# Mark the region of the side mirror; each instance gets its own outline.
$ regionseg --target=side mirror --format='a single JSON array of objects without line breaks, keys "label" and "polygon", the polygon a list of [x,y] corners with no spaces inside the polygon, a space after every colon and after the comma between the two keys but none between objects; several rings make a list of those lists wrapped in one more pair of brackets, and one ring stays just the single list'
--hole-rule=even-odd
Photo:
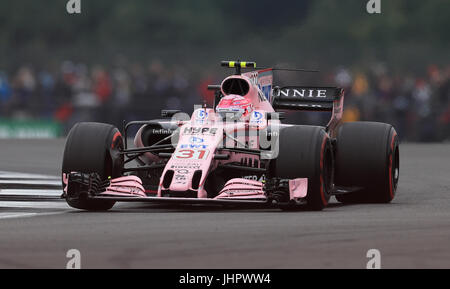
[{"label": "side mirror", "polygon": [[214,105],[213,103],[214,110],[218,104],[223,96],[221,90],[221,85],[208,85],[207,89],[213,91],[214,91]]},{"label": "side mirror", "polygon": [[216,91],[221,89],[221,86],[219,85],[208,85],[207,87],[207,91],[208,90]]}]

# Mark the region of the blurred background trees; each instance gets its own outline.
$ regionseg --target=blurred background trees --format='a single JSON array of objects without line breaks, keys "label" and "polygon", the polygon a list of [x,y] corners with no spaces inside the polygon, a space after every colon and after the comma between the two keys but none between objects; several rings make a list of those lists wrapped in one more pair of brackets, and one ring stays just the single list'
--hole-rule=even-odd
[{"label": "blurred background trees", "polygon": [[0,12],[0,31],[1,65],[10,68],[24,61],[47,63],[68,58],[83,61],[99,61],[110,63],[112,57],[122,54],[132,58],[144,60],[153,57],[162,58],[166,61],[181,61],[189,66],[193,63],[204,65],[225,57],[246,57],[262,59],[266,62],[285,61],[300,63],[313,62],[322,65],[349,63],[356,64],[376,60],[381,60],[405,69],[411,69],[430,61],[449,61],[450,35],[447,31],[450,26],[450,4],[448,0],[435,0],[431,1],[411,0],[382,1],[382,15],[370,15],[365,11],[366,1],[359,0],[331,1],[327,0],[275,1],[268,0],[252,1],[229,0],[225,1],[197,0],[193,1],[177,0],[168,1],[154,0],[108,0],[82,1],[82,15],[68,15],[65,11],[66,0],[35,1],[31,0],[2,0]]},{"label": "blurred background trees", "polygon": [[[209,102],[212,96],[205,90],[207,84],[219,82],[228,72],[218,66],[219,61],[225,59],[255,60],[260,66],[278,65],[287,67],[318,68],[322,72],[315,74],[276,74],[277,84],[336,85],[346,88],[346,120],[374,120],[394,123],[403,139],[414,141],[450,140],[450,0],[381,0],[383,13],[370,15],[366,11],[367,0],[301,0],[295,1],[187,0],[82,0],[82,14],[69,15],[66,11],[66,0],[1,0],[0,7],[0,119],[0,131],[15,131],[11,127],[3,130],[1,123],[9,123],[9,119],[27,121],[40,120],[58,122],[65,133],[76,121],[102,121],[121,125],[123,119],[130,120],[155,118],[161,108],[183,109],[190,112],[194,103]],[[320,114],[295,113],[292,120],[307,123],[321,122],[328,117]]]}]

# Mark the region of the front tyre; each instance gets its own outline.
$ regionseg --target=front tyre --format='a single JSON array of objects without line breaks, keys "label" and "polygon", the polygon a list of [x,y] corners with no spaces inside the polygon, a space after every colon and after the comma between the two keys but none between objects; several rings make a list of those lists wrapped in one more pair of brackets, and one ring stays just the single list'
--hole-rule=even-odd
[{"label": "front tyre", "polygon": [[[62,168],[62,174],[67,176],[70,172],[91,173],[96,173],[103,179],[120,177],[124,166],[124,160],[123,155],[119,153],[123,148],[123,139],[118,129],[109,124],[84,122],[76,124],[71,130],[67,138],[64,154]],[[69,189],[66,196],[66,200],[70,207],[84,210],[95,211],[105,211],[111,209],[116,202],[112,201],[95,200],[89,199],[86,193],[72,192]]]},{"label": "front tyre", "polygon": [[306,199],[308,208],[312,210],[321,210],[327,206],[331,195],[333,180],[333,156],[331,144],[329,136],[322,127],[308,126],[292,126],[280,130],[278,142],[279,145],[277,158],[271,162],[271,177],[286,179],[304,178],[308,178],[308,190]]}]

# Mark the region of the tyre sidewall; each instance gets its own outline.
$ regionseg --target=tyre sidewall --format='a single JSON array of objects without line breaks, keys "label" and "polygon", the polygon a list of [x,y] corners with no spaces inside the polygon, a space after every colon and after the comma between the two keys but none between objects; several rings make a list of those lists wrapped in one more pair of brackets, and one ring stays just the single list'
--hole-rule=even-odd
[{"label": "tyre sidewall", "polygon": [[[308,207],[313,210],[321,210],[328,205],[330,197],[330,192],[333,176],[333,159],[330,140],[328,135],[323,128],[310,126],[294,126],[281,129],[278,141],[278,157],[271,162],[271,177],[291,179],[300,178],[308,178],[308,188],[307,199]],[[325,170],[328,166],[330,173],[326,175]]]},{"label": "tyre sidewall", "polygon": [[336,155],[336,185],[344,187],[348,187],[361,188],[357,192],[336,196],[337,200],[344,203],[387,203],[393,200],[395,196],[396,188],[397,183],[394,178],[395,168],[398,164],[398,137],[394,128],[390,125],[381,123],[367,122],[356,122],[352,123],[345,123],[339,128],[337,136]]},{"label": "tyre sidewall", "polygon": [[[121,177],[124,164],[124,158],[120,151],[123,147],[123,139],[118,129],[111,125],[98,123],[79,123],[73,127],[68,136],[64,153],[62,169],[62,174],[67,174],[72,172],[89,173],[97,173],[103,179]],[[82,194],[76,197],[68,195],[66,198],[67,203],[73,208],[95,211],[103,211],[112,208],[115,202],[109,201],[89,200],[87,195]]]}]

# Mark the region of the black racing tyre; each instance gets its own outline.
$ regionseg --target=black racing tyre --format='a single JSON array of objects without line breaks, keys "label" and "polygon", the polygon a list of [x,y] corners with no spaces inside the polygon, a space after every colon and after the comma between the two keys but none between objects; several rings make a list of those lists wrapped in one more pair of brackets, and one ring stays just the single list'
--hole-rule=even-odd
[{"label": "black racing tyre", "polygon": [[[123,147],[123,139],[118,129],[111,125],[100,123],[86,123],[77,123],[71,130],[68,135],[65,147],[62,168],[62,173],[67,174],[71,172],[92,173],[98,173],[101,179],[120,177],[124,166],[124,158],[119,152]],[[111,209],[116,202],[110,201],[89,200],[86,195],[74,196],[67,193],[66,200],[70,206],[78,209],[94,211],[103,211]]]},{"label": "black racing tyre", "polygon": [[312,210],[321,210],[326,207],[330,198],[333,184],[333,156],[331,144],[329,136],[322,127],[310,126],[292,126],[280,130],[278,142],[279,146],[279,152],[277,158],[271,161],[270,177],[285,178],[285,179],[308,178],[307,207]]},{"label": "black racing tyre", "polygon": [[399,176],[399,142],[397,134],[394,128],[389,124],[373,122],[352,122],[343,124],[338,128],[335,157],[336,164],[335,171],[335,185],[345,187],[361,188],[360,190],[347,194],[335,196],[338,201],[344,203],[388,203],[393,200],[397,187]]}]

